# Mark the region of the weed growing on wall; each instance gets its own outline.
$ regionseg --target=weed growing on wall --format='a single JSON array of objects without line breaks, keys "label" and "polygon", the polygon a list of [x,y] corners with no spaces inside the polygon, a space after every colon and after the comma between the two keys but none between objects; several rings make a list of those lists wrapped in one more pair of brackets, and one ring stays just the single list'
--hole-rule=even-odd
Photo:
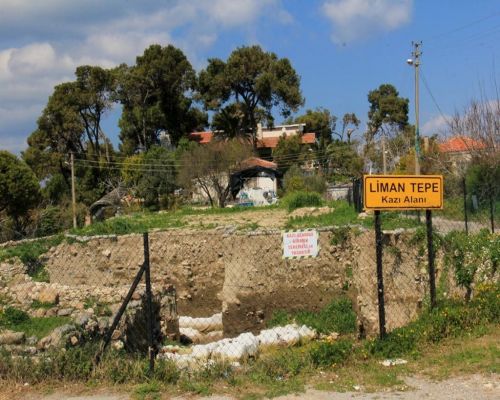
[{"label": "weed growing on wall", "polygon": [[323,309],[318,312],[301,311],[294,314],[290,314],[283,311],[278,311],[274,313],[272,317],[268,322],[269,327],[284,325],[294,322],[301,325],[303,324],[315,329],[320,333],[327,334],[334,332],[342,334],[355,332],[356,328],[356,315],[353,310],[351,301],[346,298],[340,298],[333,301]]},{"label": "weed growing on wall", "polygon": [[454,231],[445,236],[445,241],[446,253],[445,258],[447,265],[453,269],[458,284],[466,289],[466,299],[468,300],[472,297],[473,283],[489,282],[494,281],[498,275],[498,266],[500,262],[500,236],[491,233],[485,229],[476,234],[470,234],[468,235],[463,232]]}]

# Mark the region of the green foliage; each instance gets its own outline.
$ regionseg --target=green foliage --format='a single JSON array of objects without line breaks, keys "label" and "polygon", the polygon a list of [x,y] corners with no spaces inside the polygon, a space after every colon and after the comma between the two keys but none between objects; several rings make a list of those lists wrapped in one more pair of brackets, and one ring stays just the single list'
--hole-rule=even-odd
[{"label": "green foliage", "polygon": [[91,235],[112,234],[121,235],[131,233],[142,233],[153,228],[163,228],[180,227],[185,224],[179,219],[167,215],[163,219],[161,214],[156,215],[153,213],[141,213],[130,216],[123,216],[111,218],[101,222],[97,222],[91,225],[78,229],[72,231],[73,233],[83,235]]},{"label": "green foliage", "polygon": [[60,207],[52,206],[48,206],[38,212],[39,213],[36,230],[36,236],[42,237],[52,235],[62,231],[67,225],[69,220],[65,221],[63,220]]},{"label": "green foliage", "polygon": [[30,318],[28,314],[21,310],[8,306],[3,311],[0,315],[0,325],[7,328],[13,328],[20,324],[27,322]]},{"label": "green foliage", "polygon": [[472,234],[468,235],[460,231],[454,231],[448,234],[444,239],[446,252],[445,259],[447,264],[455,273],[455,277],[458,284],[467,290],[466,296],[468,300],[472,293],[472,285],[476,282],[488,282],[497,270],[500,260],[500,239],[499,235],[491,234],[488,230],[484,229],[477,234]]},{"label": "green foliage", "polygon": [[286,193],[301,191],[308,191],[312,192],[325,193],[326,189],[326,181],[324,177],[320,175],[305,175],[301,169],[298,165],[294,164],[288,169],[284,176],[284,188]]},{"label": "green foliage", "polygon": [[344,339],[332,342],[320,342],[314,345],[310,351],[310,354],[313,365],[323,367],[327,367],[344,363],[351,354],[352,352],[353,345],[352,341]]},{"label": "green foliage", "polygon": [[[64,200],[70,198],[70,194],[71,188],[70,184],[62,173],[58,172],[59,173],[55,173],[47,179],[45,186],[42,190],[42,192],[46,200],[53,204],[59,204]],[[52,206],[46,207],[48,208]]]},{"label": "green foliage", "polygon": [[40,262],[36,262],[34,263],[30,263],[27,271],[29,276],[31,276],[32,280],[36,282],[42,282],[49,283],[50,281],[50,276],[44,265]]},{"label": "green foliage", "polygon": [[343,226],[345,227],[339,227],[332,230],[331,238],[330,242],[332,245],[339,246],[344,246],[348,241],[350,237],[352,229],[347,226]]},{"label": "green foliage", "polygon": [[363,159],[357,152],[354,144],[336,140],[327,147],[326,151],[328,158],[328,169],[329,173],[335,176],[358,177],[362,174],[364,163]]},{"label": "green foliage", "polygon": [[491,160],[476,157],[469,167],[466,172],[466,181],[467,193],[470,195],[476,195],[478,199],[478,206],[481,208],[488,208],[490,197],[495,201],[500,200],[500,166],[497,155],[497,161],[491,164]]},{"label": "green foliage", "polygon": [[48,309],[53,308],[54,305],[51,303],[41,302],[38,300],[33,300],[30,307],[33,309]]},{"label": "green foliage", "polygon": [[307,207],[318,207],[322,206],[324,202],[321,195],[315,192],[300,192],[293,192],[288,194],[282,199],[282,203],[286,209],[290,212],[298,208]]},{"label": "green foliage", "polygon": [[[354,224],[368,228],[373,228],[374,224],[372,215],[362,219],[358,219],[358,214],[348,202],[343,200],[329,202],[331,208],[331,212],[315,216],[290,217],[284,227],[288,229],[321,227],[328,226],[338,226]],[[384,213],[382,219],[382,228],[388,230],[400,228],[411,228],[419,226],[418,221],[414,218],[407,218],[397,213]]]},{"label": "green foliage", "polygon": [[139,149],[147,150],[153,146],[160,144],[160,131],[168,132],[173,143],[176,144],[182,136],[206,125],[207,121],[207,115],[193,107],[193,96],[189,94],[195,89],[196,83],[195,72],[185,54],[179,49],[171,45],[165,46],[154,44],[145,49],[143,54],[136,59],[136,65],[129,67],[123,64],[114,71],[119,83],[116,98],[122,105],[123,111],[119,123],[120,128],[121,150],[126,154],[132,154]]},{"label": "green foliage", "polygon": [[331,114],[329,110],[322,108],[317,108],[313,110],[311,109],[306,110],[306,113],[297,117],[293,121],[293,123],[301,123],[306,124],[303,132],[314,132],[318,141],[318,150],[322,150],[326,148],[328,144],[332,141],[332,136],[336,128],[337,117],[335,115]]},{"label": "green foliage", "polygon": [[448,301],[440,303],[434,310],[425,310],[418,319],[403,327],[397,328],[392,331],[383,339],[377,339],[368,343],[367,347],[371,353],[379,356],[391,358],[416,353],[424,345],[430,343],[438,343],[447,338],[470,334],[484,325],[492,323],[497,325],[500,321],[500,286],[496,284],[479,286],[477,294],[470,302],[465,303],[461,301]]},{"label": "green foliage", "polygon": [[356,328],[356,316],[352,308],[352,304],[350,300],[345,298],[340,298],[333,301],[324,308],[318,312],[302,311],[291,314],[284,311],[278,311],[274,313],[272,317],[267,323],[268,326],[282,326],[295,321],[297,323],[301,325],[305,325],[317,330],[320,333],[327,334],[333,332],[344,334],[354,332]]},{"label": "green foliage", "polygon": [[368,100],[370,104],[370,108],[368,113],[369,123],[369,132],[373,135],[378,132],[383,123],[386,123],[398,126],[401,129],[405,127],[408,123],[408,107],[409,101],[408,99],[399,97],[399,93],[393,85],[389,84],[382,84],[376,89],[369,92],[368,96]]},{"label": "green foliage", "polygon": [[[176,174],[174,163],[174,153],[162,147],[157,146],[153,146],[145,153],[138,156],[134,156],[130,158],[130,164],[127,164],[129,174],[133,173],[133,180],[127,180],[128,186],[132,188],[137,196],[144,199],[144,205],[149,208],[157,209],[160,205],[160,201],[163,196],[172,194],[175,188]],[[140,157],[140,161],[138,164],[134,162]],[[158,165],[165,165],[159,169]],[[136,171],[141,168],[140,172]]]},{"label": "green foliage", "polygon": [[279,139],[277,144],[272,153],[273,159],[278,165],[279,169],[283,172],[285,172],[292,166],[297,166],[306,161],[308,153],[308,146],[303,146],[301,135],[288,136],[282,135]]},{"label": "green foliage", "polygon": [[38,258],[52,247],[61,243],[63,239],[63,236],[57,236],[55,237],[35,240],[28,242],[24,242],[15,246],[0,248],[0,261],[11,259],[17,257],[26,265],[35,264],[38,262]]},{"label": "green foliage", "polygon": [[241,168],[243,161],[250,157],[252,153],[250,146],[240,140],[235,139],[224,141],[213,141],[206,145],[202,146],[197,146],[188,151],[184,152],[181,159],[182,166],[179,171],[178,181],[180,185],[195,192],[202,193],[208,198],[211,206],[217,205],[222,208],[226,205],[231,190],[230,181],[231,174]]},{"label": "green foliage", "polygon": [[26,216],[28,210],[36,206],[40,198],[40,187],[35,175],[25,163],[12,154],[6,151],[0,151],[0,211],[5,211],[7,215],[15,221],[22,217]]},{"label": "green foliage", "polygon": [[112,312],[108,304],[101,302],[96,298],[91,296],[92,297],[86,298],[84,304],[84,308],[87,309],[92,308],[94,311],[95,315],[102,316],[111,316]]},{"label": "green foliage", "polygon": [[[272,108],[279,105],[281,114],[286,118],[292,111],[296,111],[302,104],[303,100],[300,88],[300,79],[287,58],[278,58],[273,52],[264,52],[260,46],[249,47],[241,47],[233,51],[226,62],[217,58],[209,59],[207,68],[201,71],[199,77],[199,86],[200,98],[207,110],[211,110],[216,112],[214,119],[217,123],[216,129],[221,126],[225,129],[233,128],[233,132],[224,132],[231,137],[251,133],[254,143],[256,142],[256,129],[259,122],[273,122]],[[221,124],[222,119],[226,121]]]},{"label": "green foliage", "polygon": [[31,317],[25,312],[16,308],[8,306],[0,314],[0,329],[9,329],[25,333],[27,337],[35,336],[39,339],[46,336],[55,328],[70,322],[71,318],[67,317]]}]

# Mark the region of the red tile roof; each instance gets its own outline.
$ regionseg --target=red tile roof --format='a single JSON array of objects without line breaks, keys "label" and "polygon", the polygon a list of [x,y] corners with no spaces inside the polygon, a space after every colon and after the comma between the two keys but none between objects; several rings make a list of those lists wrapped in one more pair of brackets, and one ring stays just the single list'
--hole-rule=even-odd
[{"label": "red tile roof", "polygon": [[440,144],[439,143],[439,148],[440,152],[444,153],[459,152],[465,152],[467,151],[484,149],[486,146],[485,144],[466,136],[455,136]]},{"label": "red tile roof", "polygon": [[[258,139],[257,146],[259,148],[272,148],[274,149],[277,145],[281,137],[271,137],[269,138]],[[302,143],[305,144],[311,144],[315,143],[315,133],[304,133],[302,136]]]},{"label": "red tile roof", "polygon": [[277,164],[273,162],[264,160],[260,158],[254,157],[252,157],[247,159],[242,162],[242,168],[251,168],[257,166],[259,166],[265,168],[273,169],[277,169]]},{"label": "red tile roof", "polygon": [[[201,132],[193,132],[189,135],[191,139],[201,144],[205,144],[209,143],[213,139],[214,135],[212,131],[205,131]],[[257,148],[269,148],[274,149],[277,145],[280,137],[269,137],[267,138],[259,139],[257,143]],[[302,144],[314,144],[316,139],[315,133],[304,133],[302,136]]]},{"label": "red tile roof", "polygon": [[191,139],[201,144],[206,144],[210,142],[214,136],[212,131],[205,131],[201,132],[194,132],[190,133],[190,139]]}]

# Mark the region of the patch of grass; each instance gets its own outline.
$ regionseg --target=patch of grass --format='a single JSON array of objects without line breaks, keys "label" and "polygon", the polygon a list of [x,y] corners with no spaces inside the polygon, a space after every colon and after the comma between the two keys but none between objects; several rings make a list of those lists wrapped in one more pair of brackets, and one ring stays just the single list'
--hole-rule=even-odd
[{"label": "patch of grass", "polygon": [[296,192],[292,192],[288,194],[282,199],[281,204],[284,207],[290,212],[298,208],[307,207],[319,207],[325,204],[320,193],[314,192],[308,192],[298,191]]},{"label": "patch of grass", "polygon": [[54,329],[59,326],[69,323],[71,319],[68,317],[60,317],[56,316],[52,317],[31,317],[24,311],[11,307],[6,307],[0,315],[0,329],[9,329],[11,330],[25,333],[27,337],[35,336],[40,339],[49,334]]},{"label": "patch of grass", "polygon": [[112,312],[109,306],[109,304],[101,302],[96,298],[92,296],[87,298],[86,298],[84,302],[84,309],[88,309],[91,308],[93,309],[95,314],[99,316],[111,316]]},{"label": "patch of grass", "polygon": [[[132,233],[141,233],[150,230],[157,229],[181,228],[187,225],[186,217],[194,215],[216,215],[233,214],[267,210],[278,209],[277,205],[262,207],[241,207],[237,206],[228,208],[209,208],[205,209],[186,207],[175,211],[163,212],[153,212],[147,211],[111,218],[102,222],[97,222],[91,225],[81,228],[71,230],[72,234],[85,236],[102,235],[109,235],[113,234],[120,235]],[[210,229],[216,226],[213,223],[207,225],[203,225],[203,229]]]},{"label": "patch of grass", "polygon": [[339,392],[353,392],[355,386],[361,387],[363,391],[371,392],[389,388],[400,390],[406,390],[407,388],[402,378],[406,374],[407,368],[401,365],[388,368],[383,367],[374,360],[362,360],[351,358],[348,362],[325,371],[324,375],[314,378],[313,387],[318,390],[334,391]]},{"label": "patch of grass", "polygon": [[[362,219],[358,219],[358,214],[348,202],[343,200],[339,200],[328,203],[332,210],[330,213],[314,216],[290,217],[285,225],[285,229],[308,228],[331,226],[359,225],[368,228],[373,228],[374,224],[374,217],[370,215]],[[413,228],[420,226],[416,218],[409,217],[401,213],[390,212],[382,213],[382,229],[387,230],[391,230],[399,228]]]},{"label": "patch of grass", "polygon": [[40,300],[33,300],[30,307],[33,309],[50,309],[54,306],[53,305],[52,303],[42,302],[38,301]]},{"label": "patch of grass", "polygon": [[254,231],[258,229],[260,227],[258,223],[254,222],[250,222],[252,223],[242,224],[244,225],[239,225],[237,229],[239,230],[243,230]]},{"label": "patch of grass", "polygon": [[345,226],[343,227],[339,227],[333,230],[332,231],[330,243],[333,245],[338,246],[343,246],[346,244],[350,237],[351,231],[350,227]]},{"label": "patch of grass", "polygon": [[427,347],[421,357],[414,362],[415,369],[434,379],[444,379],[456,374],[500,373],[500,342],[498,326],[490,326],[488,330],[482,337],[478,338],[474,336],[451,339],[437,345],[432,345]]},{"label": "patch of grass", "polygon": [[369,351],[374,355],[389,358],[411,355],[417,355],[422,347],[430,343],[437,343],[451,337],[457,337],[467,334],[473,334],[487,324],[500,322],[500,284],[479,287],[476,296],[469,302],[453,300],[442,301],[435,309],[426,311],[416,320],[403,327],[395,329],[383,339],[376,339],[367,343]]},{"label": "patch of grass", "polygon": [[59,235],[52,238],[41,239],[34,241],[21,243],[15,246],[0,248],[0,261],[3,261],[17,257],[26,265],[30,265],[32,263],[37,262],[39,257],[43,254],[47,252],[50,248],[59,244],[63,241],[63,235]]},{"label": "patch of grass", "polygon": [[44,265],[38,261],[36,261],[36,262],[32,264],[32,267],[28,269],[28,275],[31,276],[32,280],[36,282],[42,282],[49,283],[50,281],[50,276]]},{"label": "patch of grass", "polygon": [[139,400],[159,400],[161,397],[161,387],[159,383],[155,381],[150,382],[138,385],[134,390],[133,394],[133,398]]},{"label": "patch of grass", "polygon": [[288,394],[289,393],[298,393],[304,391],[304,375],[307,375],[311,370],[312,365],[307,346],[280,350],[276,350],[264,355],[253,363],[245,376],[253,383],[252,387],[255,388],[255,385],[261,386],[265,397],[270,398]]},{"label": "patch of grass", "polygon": [[302,228],[306,227],[310,228],[326,226],[340,226],[359,222],[358,221],[358,215],[354,209],[354,208],[344,201],[335,201],[328,204],[333,209],[330,213],[314,216],[309,216],[293,217],[289,218],[285,226],[286,229]]},{"label": "patch of grass", "polygon": [[283,325],[294,322],[301,325],[306,325],[316,330],[321,333],[327,334],[333,332],[344,334],[356,332],[356,315],[353,310],[351,301],[346,298],[341,298],[333,301],[323,309],[318,312],[301,311],[294,314],[290,314],[283,311],[276,311],[267,323],[269,327]]},{"label": "patch of grass", "polygon": [[323,342],[315,343],[310,352],[310,354],[313,365],[323,367],[342,364],[347,360],[351,353],[353,345],[352,341],[344,339],[332,342]]}]

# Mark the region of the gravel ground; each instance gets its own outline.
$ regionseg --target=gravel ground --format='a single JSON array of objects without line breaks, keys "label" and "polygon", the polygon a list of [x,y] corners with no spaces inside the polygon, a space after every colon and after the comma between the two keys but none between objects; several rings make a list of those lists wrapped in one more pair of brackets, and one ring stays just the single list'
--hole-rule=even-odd
[{"label": "gravel ground", "polygon": [[[411,377],[404,380],[413,389],[403,392],[386,392],[364,393],[360,391],[354,392],[339,393],[314,390],[310,389],[305,393],[297,395],[288,395],[276,398],[278,400],[296,400],[300,399],[321,400],[346,400],[350,399],[361,400],[418,400],[422,399],[443,400],[500,400],[500,375],[473,375],[464,377],[457,377],[437,382],[433,382],[422,378]],[[0,398],[16,398],[28,400],[128,400],[132,398],[127,394],[111,394],[81,395],[77,396],[60,393],[54,393],[47,396],[23,393],[20,397],[1,397],[5,393],[1,393]],[[234,400],[230,396],[212,396],[200,398],[206,400]],[[187,396],[185,397],[175,397],[175,400],[194,400],[196,396]]]}]

